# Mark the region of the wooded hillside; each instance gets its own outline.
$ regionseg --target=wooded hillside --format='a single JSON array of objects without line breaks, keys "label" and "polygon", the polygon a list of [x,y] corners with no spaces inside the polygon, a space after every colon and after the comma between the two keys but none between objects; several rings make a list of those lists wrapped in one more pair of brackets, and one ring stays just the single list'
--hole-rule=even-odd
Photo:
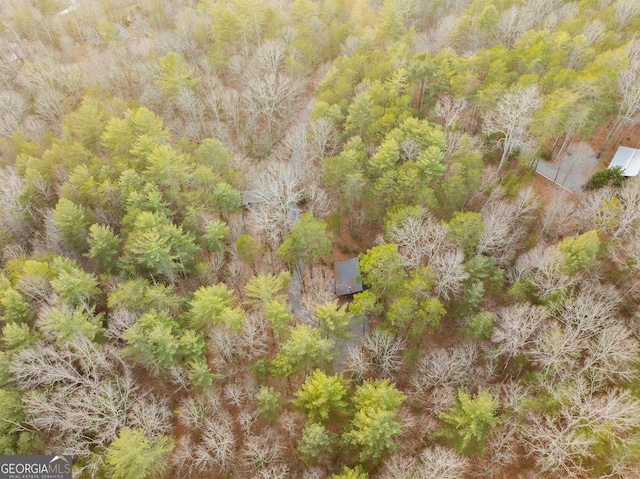
[{"label": "wooded hillside", "polygon": [[[640,181],[609,169],[593,177],[582,194],[573,195],[534,174],[538,161],[572,162],[571,145],[589,142],[605,165],[619,145],[637,146],[640,109],[640,4],[635,0],[281,0],[153,0],[113,2],[102,0],[7,0],[0,5],[0,454],[72,454],[77,478],[448,479],[479,478],[638,478],[640,472]],[[337,297],[333,262],[358,257],[359,273],[348,287],[364,284],[364,291]]]}]

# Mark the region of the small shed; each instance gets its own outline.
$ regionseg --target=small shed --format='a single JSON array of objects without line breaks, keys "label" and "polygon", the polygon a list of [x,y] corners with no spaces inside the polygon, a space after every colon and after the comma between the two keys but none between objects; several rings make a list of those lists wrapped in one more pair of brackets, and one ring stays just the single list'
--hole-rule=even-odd
[{"label": "small shed", "polygon": [[245,190],[241,192],[241,207],[246,208],[252,205],[262,203],[263,199],[258,190]]},{"label": "small shed", "polygon": [[640,150],[633,148],[622,146],[620,146],[616,152],[608,168],[620,167],[624,176],[638,176],[640,173]]},{"label": "small shed", "polygon": [[335,275],[335,290],[337,296],[342,296],[354,294],[363,291],[363,285],[357,278],[359,275],[358,264],[360,260],[356,257],[351,259],[334,263]]}]

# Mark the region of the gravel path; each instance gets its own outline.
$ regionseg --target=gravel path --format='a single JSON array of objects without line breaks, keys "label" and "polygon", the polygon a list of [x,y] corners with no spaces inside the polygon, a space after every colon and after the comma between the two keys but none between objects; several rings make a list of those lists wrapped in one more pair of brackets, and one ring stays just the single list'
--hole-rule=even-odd
[{"label": "gravel path", "polygon": [[[302,306],[300,299],[302,284],[302,278],[305,264],[299,260],[293,270],[291,279],[288,290],[289,300],[294,316],[306,323],[311,324],[313,320],[309,311]],[[306,124],[309,120],[310,114],[314,107],[316,102],[314,97],[312,97],[300,115],[298,119],[290,128],[293,129]],[[300,209],[296,205],[294,210],[290,211],[291,216],[297,220],[301,215]],[[288,161],[294,163],[300,161],[295,150]]]},{"label": "gravel path", "polygon": [[591,176],[598,166],[599,162],[592,148],[586,142],[579,142],[570,146],[562,157],[552,162],[540,160],[537,166],[536,171],[551,181],[561,186],[576,195],[581,195],[583,192],[581,187]]}]

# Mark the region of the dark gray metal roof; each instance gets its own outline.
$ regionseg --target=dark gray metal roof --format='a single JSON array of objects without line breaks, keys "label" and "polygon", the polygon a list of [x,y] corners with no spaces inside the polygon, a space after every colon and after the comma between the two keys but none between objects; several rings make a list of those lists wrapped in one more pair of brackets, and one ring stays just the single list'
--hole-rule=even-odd
[{"label": "dark gray metal roof", "polygon": [[334,263],[336,281],[335,282],[335,287],[336,295],[339,296],[348,295],[363,291],[363,286],[361,282],[356,279],[359,275],[358,267],[359,259],[356,257],[351,259]]},{"label": "dark gray metal roof", "polygon": [[246,190],[241,192],[242,198],[241,206],[246,207],[253,204],[257,204],[262,203],[263,199],[258,190]]}]

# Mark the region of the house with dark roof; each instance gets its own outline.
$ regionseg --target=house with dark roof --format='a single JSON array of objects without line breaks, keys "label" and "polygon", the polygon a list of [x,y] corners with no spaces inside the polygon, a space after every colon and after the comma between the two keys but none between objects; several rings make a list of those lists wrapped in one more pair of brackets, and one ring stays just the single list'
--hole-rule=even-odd
[{"label": "house with dark roof", "polygon": [[262,203],[263,199],[258,190],[245,190],[241,192],[241,208],[247,208],[251,205]]},{"label": "house with dark roof", "polygon": [[363,291],[363,286],[361,282],[358,278],[360,274],[358,268],[359,259],[356,257],[351,259],[334,263],[335,275],[335,291],[337,296],[342,296],[351,295]]}]

